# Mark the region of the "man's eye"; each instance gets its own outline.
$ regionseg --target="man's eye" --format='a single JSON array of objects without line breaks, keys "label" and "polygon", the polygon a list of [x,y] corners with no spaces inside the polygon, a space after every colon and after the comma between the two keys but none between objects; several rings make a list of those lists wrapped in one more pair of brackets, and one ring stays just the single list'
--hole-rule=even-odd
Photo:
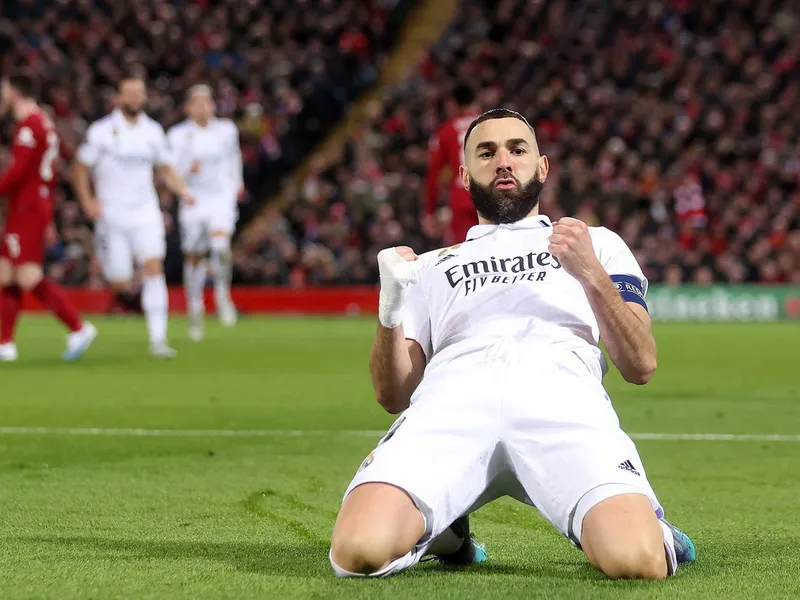
[{"label": "man's eye", "polygon": [[492,155],[493,154],[489,151],[484,151],[486,152],[482,152],[479,156],[481,158],[490,158]]},{"label": "man's eye", "polygon": [[511,151],[516,155],[521,155],[525,153],[525,151],[523,148],[519,147],[515,148]]}]

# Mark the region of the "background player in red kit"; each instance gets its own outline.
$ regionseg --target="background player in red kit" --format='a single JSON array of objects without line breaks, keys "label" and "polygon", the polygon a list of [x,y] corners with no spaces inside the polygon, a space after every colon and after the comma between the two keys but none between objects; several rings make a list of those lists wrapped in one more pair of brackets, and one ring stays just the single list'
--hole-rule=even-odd
[{"label": "background player in red kit", "polygon": [[0,175],[0,196],[8,199],[5,224],[0,233],[0,362],[17,360],[17,350],[13,340],[15,327],[21,307],[22,293],[29,290],[62,321],[71,332],[67,337],[67,349],[63,355],[64,360],[73,360],[82,356],[97,335],[97,330],[92,324],[83,322],[62,288],[44,276],[42,265],[45,251],[45,233],[53,218],[53,192],[56,180],[54,167],[59,151],[59,141],[52,122],[33,99],[33,83],[27,76],[13,75],[2,81],[0,88],[0,116],[10,112],[17,124],[13,134],[12,151],[12,162],[6,171]]},{"label": "background player in red kit", "polygon": [[473,226],[478,224],[477,216],[468,191],[464,188],[459,175],[459,167],[465,163],[463,146],[465,133],[470,124],[479,114],[474,105],[475,95],[471,88],[465,85],[459,85],[453,91],[453,100],[455,104],[454,115],[440,127],[430,141],[428,167],[426,182],[426,200],[425,207],[427,216],[435,214],[439,200],[440,182],[443,169],[448,169],[448,183],[449,206],[451,214],[450,226],[444,242],[448,245],[465,241],[468,230]]}]

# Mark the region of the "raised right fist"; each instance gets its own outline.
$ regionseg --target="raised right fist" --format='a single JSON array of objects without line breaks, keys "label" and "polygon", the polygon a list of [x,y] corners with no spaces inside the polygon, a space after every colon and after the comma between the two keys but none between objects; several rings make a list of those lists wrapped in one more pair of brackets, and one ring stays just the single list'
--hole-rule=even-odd
[{"label": "raised right fist", "polygon": [[419,281],[419,274],[422,269],[422,262],[411,248],[404,246],[383,249],[377,256],[380,278],[379,319],[382,325],[388,328],[396,328],[402,323],[402,310],[406,300],[409,286]]}]

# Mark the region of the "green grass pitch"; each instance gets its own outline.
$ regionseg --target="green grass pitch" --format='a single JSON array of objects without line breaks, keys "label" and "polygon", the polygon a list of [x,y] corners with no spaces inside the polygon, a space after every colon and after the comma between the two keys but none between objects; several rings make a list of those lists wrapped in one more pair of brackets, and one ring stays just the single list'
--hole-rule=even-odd
[{"label": "green grass pitch", "polygon": [[[651,480],[671,519],[695,538],[700,560],[667,582],[610,582],[593,571],[578,551],[553,531],[533,509],[505,499],[483,509],[473,516],[473,529],[487,547],[491,561],[469,570],[446,571],[427,563],[389,580],[336,581],[326,560],[329,537],[344,487],[377,438],[352,431],[385,429],[391,421],[372,400],[367,371],[367,355],[374,327],[372,319],[245,319],[232,331],[210,323],[204,344],[185,342],[185,322],[172,321],[172,338],[181,355],[172,363],[154,362],[145,355],[144,324],[136,319],[97,320],[102,337],[82,363],[61,364],[62,332],[51,319],[25,317],[19,329],[20,361],[0,368],[0,598],[231,598],[240,599],[291,598],[407,598],[734,599],[800,598],[800,445],[797,441],[700,441],[644,440],[637,442]],[[648,387],[626,386],[614,372],[606,383],[628,433],[800,434],[800,328],[794,324],[744,325],[659,325],[660,370]],[[66,428],[189,430],[270,430],[272,434],[236,437],[211,433],[195,436],[78,435]],[[14,432],[10,427],[60,429],[36,433],[31,429]]]}]

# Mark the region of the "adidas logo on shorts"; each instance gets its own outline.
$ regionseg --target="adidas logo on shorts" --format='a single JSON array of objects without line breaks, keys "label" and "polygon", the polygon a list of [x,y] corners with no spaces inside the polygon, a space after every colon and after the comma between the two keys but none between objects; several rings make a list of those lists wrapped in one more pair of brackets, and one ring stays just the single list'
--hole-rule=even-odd
[{"label": "adidas logo on shorts", "polygon": [[635,475],[640,476],[640,474],[633,465],[630,460],[626,460],[619,464],[618,467],[619,469],[631,472]]}]

